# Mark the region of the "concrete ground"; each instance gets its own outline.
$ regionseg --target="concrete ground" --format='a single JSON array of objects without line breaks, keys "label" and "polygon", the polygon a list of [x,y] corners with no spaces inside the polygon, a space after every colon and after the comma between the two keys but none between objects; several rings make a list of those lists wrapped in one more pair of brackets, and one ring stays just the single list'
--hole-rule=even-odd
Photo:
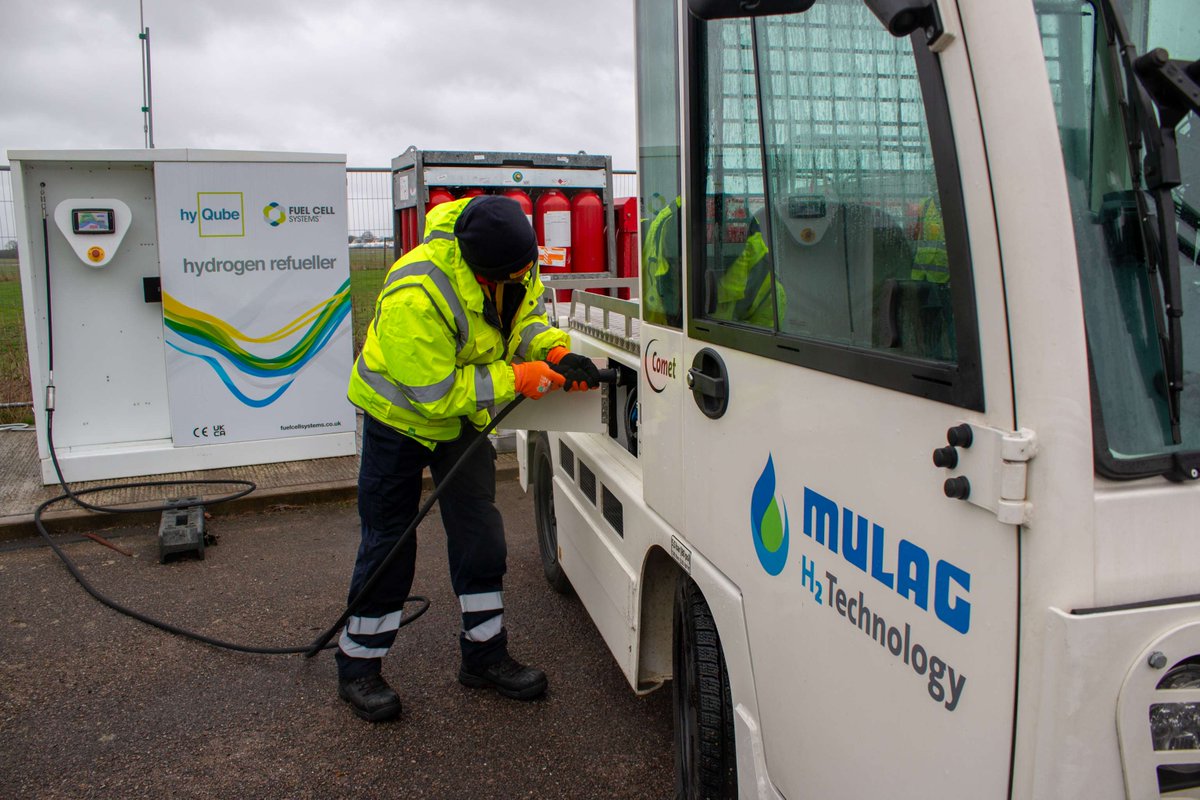
[{"label": "concrete ground", "polygon": [[[433,600],[427,615],[402,631],[383,672],[402,697],[405,712],[398,722],[373,725],[359,721],[336,696],[333,657],[250,655],[222,650],[166,634],[99,605],[72,579],[50,549],[24,536],[20,518],[0,538],[0,795],[9,798],[377,798],[667,798],[673,794],[670,690],[636,698],[577,599],[554,594],[541,575],[530,501],[509,472],[503,472],[497,496],[508,530],[509,572],[505,587],[506,619],[515,655],[548,671],[551,689],[541,701],[523,704],[456,683],[458,604],[449,586],[440,520],[436,507],[420,528],[416,591]],[[89,580],[116,600],[145,613],[227,640],[265,646],[305,645],[340,614],[357,542],[357,513],[343,485],[325,493],[279,490],[262,501],[233,506],[208,522],[220,544],[207,549],[206,559],[158,564],[156,513],[103,533],[129,557],[70,532],[57,534]],[[63,531],[89,526],[75,516]]]}]

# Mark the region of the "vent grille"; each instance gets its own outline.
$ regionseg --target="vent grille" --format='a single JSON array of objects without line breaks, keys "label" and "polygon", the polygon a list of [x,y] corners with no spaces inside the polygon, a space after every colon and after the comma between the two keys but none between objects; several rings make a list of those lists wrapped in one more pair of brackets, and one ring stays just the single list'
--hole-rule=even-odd
[{"label": "vent grille", "polygon": [[594,505],[596,504],[596,479],[594,474],[582,461],[579,466],[579,485],[589,501]]},{"label": "vent grille", "polygon": [[611,493],[607,487],[603,487],[602,492],[602,512],[604,517],[616,532],[619,535],[623,538],[623,507],[619,500]]},{"label": "vent grille", "polygon": [[574,479],[575,476],[575,457],[573,451],[560,440],[560,463],[563,470]]}]

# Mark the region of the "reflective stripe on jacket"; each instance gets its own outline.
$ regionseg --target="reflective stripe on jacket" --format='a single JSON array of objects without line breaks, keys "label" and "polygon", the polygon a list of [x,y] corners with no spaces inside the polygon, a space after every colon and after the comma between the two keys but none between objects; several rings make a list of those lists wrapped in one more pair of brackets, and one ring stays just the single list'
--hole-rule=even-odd
[{"label": "reflective stripe on jacket", "polygon": [[924,201],[920,221],[921,237],[918,241],[911,278],[936,283],[948,283],[950,277],[942,215],[934,198],[928,198]]},{"label": "reflective stripe on jacket", "polygon": [[545,291],[535,268],[520,281],[525,293],[506,338],[495,323],[495,313],[485,316],[485,295],[474,274],[463,260],[453,234],[455,222],[470,198],[437,205],[428,215],[424,242],[397,261],[387,273],[375,306],[375,315],[350,377],[348,399],[374,418],[428,445],[458,438],[461,417],[466,417],[477,430],[487,426],[494,407],[516,397],[511,360],[540,360],[556,345],[569,346],[569,335],[548,323],[542,298]]}]

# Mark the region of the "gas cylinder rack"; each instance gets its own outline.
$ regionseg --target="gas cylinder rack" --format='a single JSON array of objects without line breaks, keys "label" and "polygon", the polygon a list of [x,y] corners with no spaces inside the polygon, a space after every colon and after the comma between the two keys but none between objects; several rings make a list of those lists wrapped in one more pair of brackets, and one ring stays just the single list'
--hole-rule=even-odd
[{"label": "gas cylinder rack", "polygon": [[392,160],[395,257],[399,257],[421,242],[427,212],[442,202],[482,194],[507,195],[521,204],[537,234],[541,274],[545,283],[559,290],[559,299],[567,299],[570,289],[618,283],[611,157],[602,155],[419,150],[414,145]]}]

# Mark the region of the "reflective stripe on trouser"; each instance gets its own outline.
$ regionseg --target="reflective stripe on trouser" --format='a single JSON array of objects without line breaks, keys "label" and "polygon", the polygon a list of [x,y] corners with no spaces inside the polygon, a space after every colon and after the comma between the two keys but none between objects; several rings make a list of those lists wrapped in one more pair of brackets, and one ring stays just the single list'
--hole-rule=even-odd
[{"label": "reflective stripe on trouser", "polygon": [[[368,416],[364,419],[362,456],[358,487],[361,540],[348,595],[352,601],[413,519],[419,508],[423,471],[427,466],[438,485],[479,434],[468,423],[459,439],[438,444],[433,450]],[[464,598],[499,597],[507,560],[502,519],[495,505],[495,451],[488,442],[479,446],[439,497],[440,516],[446,532],[451,581],[456,594]],[[409,539],[366,600],[350,619],[340,639],[336,658],[340,678],[353,678],[380,672],[381,660],[395,640],[403,603],[411,588],[415,572],[416,536]],[[460,636],[463,659],[472,664],[487,664],[502,657],[507,637],[501,625],[498,635],[475,641]],[[502,601],[496,600],[486,610],[469,612],[499,620]]]},{"label": "reflective stripe on trouser", "polygon": [[503,592],[497,591],[459,596],[463,626],[461,637],[464,642],[483,644],[487,643],[503,631]]}]

